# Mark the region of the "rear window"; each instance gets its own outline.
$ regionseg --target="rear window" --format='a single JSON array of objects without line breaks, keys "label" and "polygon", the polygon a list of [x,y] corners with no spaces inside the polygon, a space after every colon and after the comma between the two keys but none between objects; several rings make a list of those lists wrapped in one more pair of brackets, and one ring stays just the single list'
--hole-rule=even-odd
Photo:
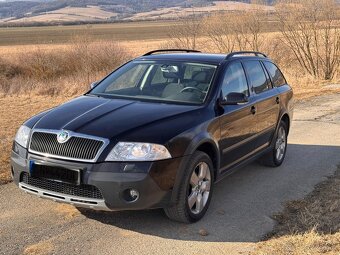
[{"label": "rear window", "polygon": [[269,74],[271,79],[274,86],[278,87],[286,84],[286,81],[282,73],[278,68],[277,66],[270,62],[264,61],[265,68],[266,68]]},{"label": "rear window", "polygon": [[259,61],[244,61],[244,66],[250,82],[256,94],[266,91],[269,89],[267,79],[265,75],[264,71]]}]

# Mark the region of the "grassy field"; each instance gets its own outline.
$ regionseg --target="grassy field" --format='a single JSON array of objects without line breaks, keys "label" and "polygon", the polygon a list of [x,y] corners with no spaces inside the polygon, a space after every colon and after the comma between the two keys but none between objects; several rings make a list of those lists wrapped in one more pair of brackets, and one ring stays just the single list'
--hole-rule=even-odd
[{"label": "grassy field", "polygon": [[175,25],[179,25],[174,21],[150,21],[146,22],[128,22],[124,23],[102,24],[83,25],[61,26],[26,27],[0,27],[0,46],[20,45],[57,44],[68,44],[76,35],[85,35],[93,37],[96,40],[123,41],[156,40],[154,39],[166,39],[168,35],[168,28]]},{"label": "grassy field", "polygon": [[[25,54],[39,50],[46,52],[61,52],[70,48],[75,45],[68,41],[64,43],[52,44],[32,44],[14,45],[10,45],[0,46],[0,56],[5,59],[16,58],[21,55],[22,56]],[[166,39],[150,39],[148,40],[140,40],[120,41],[119,44],[125,49],[131,53],[131,55],[136,56],[142,55],[148,51],[159,48],[166,43]]]}]

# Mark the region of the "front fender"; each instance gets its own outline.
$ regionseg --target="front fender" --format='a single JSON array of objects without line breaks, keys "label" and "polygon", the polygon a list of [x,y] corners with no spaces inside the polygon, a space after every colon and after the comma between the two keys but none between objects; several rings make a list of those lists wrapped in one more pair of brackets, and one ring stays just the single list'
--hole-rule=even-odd
[{"label": "front fender", "polygon": [[[202,144],[209,143],[214,149],[214,153],[218,154],[219,148],[218,142],[215,140],[213,136],[206,132],[204,133],[198,134],[198,135],[194,137],[190,143],[185,151],[185,155],[192,155]],[[218,165],[219,167],[219,164]]]}]

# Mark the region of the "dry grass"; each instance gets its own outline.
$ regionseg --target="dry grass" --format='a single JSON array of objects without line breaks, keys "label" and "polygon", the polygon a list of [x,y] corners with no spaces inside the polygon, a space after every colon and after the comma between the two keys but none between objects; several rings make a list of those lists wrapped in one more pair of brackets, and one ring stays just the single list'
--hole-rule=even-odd
[{"label": "dry grass", "polygon": [[273,232],[267,236],[282,236],[287,234],[304,233],[314,230],[315,232],[323,234],[336,233],[340,231],[340,165],[334,176],[316,186],[313,192],[304,199],[303,200],[291,201],[287,203],[284,211],[274,216],[275,219],[278,223]]},{"label": "dry grass", "polygon": [[93,42],[90,37],[83,36],[75,38],[72,45],[68,47],[61,48],[57,51],[47,51],[38,47],[23,54],[11,55],[11,58],[4,58],[0,59],[0,93],[9,94],[25,94],[29,93],[52,96],[58,94],[63,94],[73,95],[87,90],[89,83],[101,77],[130,58],[130,53],[124,48],[117,43],[107,42]]},{"label": "dry grass", "polygon": [[36,244],[28,245],[30,246],[26,247],[23,253],[25,255],[44,255],[51,254],[53,251],[54,246],[53,245],[51,242],[47,241],[43,241]]},{"label": "dry grass", "polygon": [[340,78],[335,78],[329,81],[325,80],[317,79],[307,74],[302,74],[302,71],[296,71],[300,69],[297,67],[294,68],[290,67],[284,67],[282,69],[288,82],[292,87],[294,91],[294,96],[296,100],[304,100],[316,96],[332,94],[336,93],[340,93],[340,86],[336,87],[329,87],[329,85],[334,84],[340,84]]},{"label": "dry grass", "polygon": [[74,218],[80,215],[80,211],[76,209],[77,208],[71,205],[65,204],[59,204],[55,207],[55,211],[59,214],[63,215],[63,216],[65,220],[69,220]]},{"label": "dry grass", "polygon": [[62,26],[27,27],[0,27],[0,45],[5,47],[13,45],[21,46],[22,45],[44,45],[48,44],[52,45],[69,44],[72,39],[75,35],[83,34],[85,32],[97,40],[102,40],[114,42],[150,40],[161,39],[166,39],[168,35],[167,31],[170,26],[173,27],[179,25],[174,21],[148,21],[146,22],[129,22],[123,23],[101,24],[82,25]]},{"label": "dry grass", "polygon": [[299,235],[290,235],[281,237],[268,241],[263,242],[259,244],[257,249],[252,255],[322,255],[340,255],[340,232],[332,235],[320,235],[313,231],[311,232]]},{"label": "dry grass", "polygon": [[[40,50],[48,53],[53,52],[61,52],[66,51],[71,48],[74,47],[73,43],[69,42],[64,44],[32,44],[16,45],[12,45],[0,46],[0,54],[1,58],[8,60],[13,58],[16,59],[19,55],[23,55],[29,52],[35,51],[39,49]],[[126,49],[130,52],[135,56],[141,55],[150,50],[156,49],[167,41],[163,39],[153,39],[151,40],[143,40],[121,41],[117,44]],[[100,44],[101,40],[96,42],[96,44]],[[109,40],[104,40],[105,43]]]},{"label": "dry grass", "polygon": [[[95,41],[92,36],[85,32],[85,34],[73,38],[71,43],[66,44],[46,45],[29,45],[0,47],[0,93],[11,94],[29,93],[32,95],[38,94],[55,95],[61,94],[75,95],[83,92],[87,90],[90,83],[101,78],[121,63],[132,57],[140,55],[150,50],[157,48],[166,47],[166,40],[162,39],[158,39],[141,41],[125,41],[120,43],[116,43],[107,41]],[[305,98],[321,94],[332,93],[340,90],[329,89],[324,85],[339,83],[339,78],[335,78],[330,81],[325,81],[313,78],[312,76],[305,73],[294,58],[285,47],[279,39],[277,32],[262,33],[264,51],[282,68],[287,79],[294,89],[297,98]],[[198,37],[197,44],[199,49],[206,52],[219,52],[213,45],[209,44],[207,37]]]},{"label": "dry grass", "polygon": [[316,186],[313,192],[302,200],[288,202],[284,210],[273,217],[277,220],[277,224],[272,233],[268,234],[265,241],[259,243],[253,255],[315,255],[319,254],[336,255],[340,254],[340,165],[334,176]]}]

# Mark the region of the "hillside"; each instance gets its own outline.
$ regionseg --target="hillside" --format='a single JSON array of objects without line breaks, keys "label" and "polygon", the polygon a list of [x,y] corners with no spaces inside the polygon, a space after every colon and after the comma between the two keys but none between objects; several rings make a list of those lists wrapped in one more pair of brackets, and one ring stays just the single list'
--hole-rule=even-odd
[{"label": "hillside", "polygon": [[[0,25],[12,25],[17,24],[21,25],[30,24],[64,24],[68,23],[73,24],[107,22],[111,22],[125,20],[144,20],[167,19],[173,19],[179,17],[192,15],[193,12],[203,15],[211,12],[220,11],[233,11],[241,9],[249,9],[257,7],[244,1],[222,1],[200,0],[170,0],[166,1],[148,0],[133,0],[129,1],[119,0],[83,0],[79,1],[73,0],[34,0],[30,1],[10,1],[0,2]],[[263,6],[260,8],[273,9],[269,6]]]}]

